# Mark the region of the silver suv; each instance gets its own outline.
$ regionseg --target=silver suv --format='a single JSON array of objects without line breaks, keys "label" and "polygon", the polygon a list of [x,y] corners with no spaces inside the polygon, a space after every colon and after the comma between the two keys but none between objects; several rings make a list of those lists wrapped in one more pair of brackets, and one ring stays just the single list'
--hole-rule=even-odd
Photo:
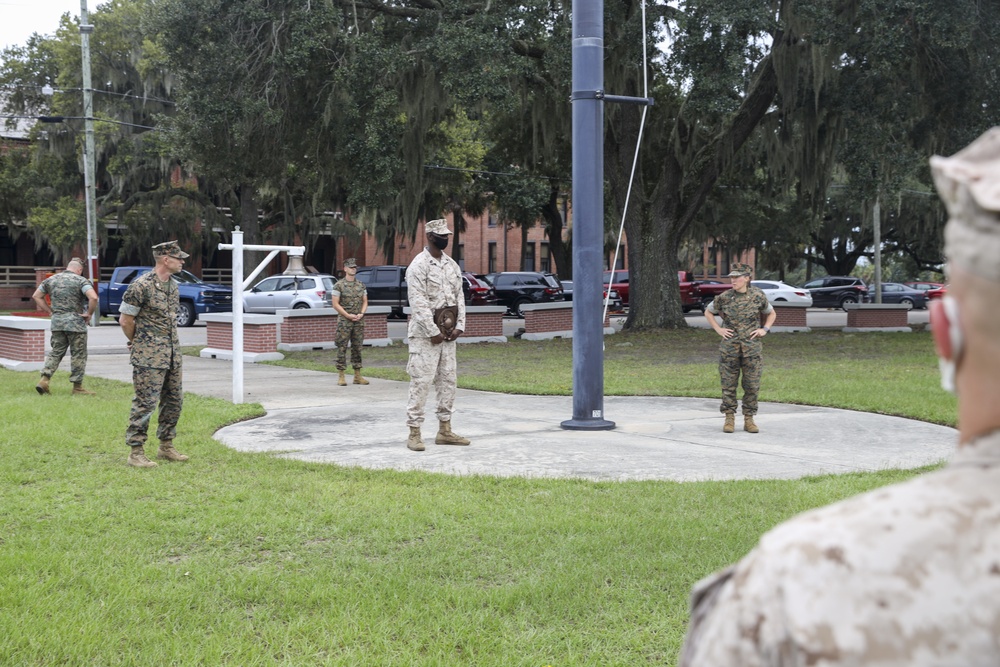
[{"label": "silver suv", "polygon": [[282,309],[332,308],[332,291],[336,278],[327,274],[309,274],[307,275],[279,275],[266,278],[243,294],[244,312],[272,314]]}]

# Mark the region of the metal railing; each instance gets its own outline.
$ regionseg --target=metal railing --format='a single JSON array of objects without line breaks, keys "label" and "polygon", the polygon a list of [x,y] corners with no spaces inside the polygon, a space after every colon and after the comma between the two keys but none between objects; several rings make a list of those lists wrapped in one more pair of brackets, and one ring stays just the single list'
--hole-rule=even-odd
[{"label": "metal railing", "polygon": [[[36,284],[36,268],[46,268],[44,267],[29,267],[7,266],[0,266],[0,285],[8,286],[15,285],[25,285],[29,284],[33,286]],[[48,270],[55,271],[60,267],[53,267]]]}]

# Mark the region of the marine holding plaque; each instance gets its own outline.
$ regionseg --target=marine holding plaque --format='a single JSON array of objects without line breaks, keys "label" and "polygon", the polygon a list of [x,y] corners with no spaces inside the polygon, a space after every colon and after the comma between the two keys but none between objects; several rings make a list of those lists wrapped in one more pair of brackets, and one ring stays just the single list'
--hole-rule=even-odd
[{"label": "marine holding plaque", "polygon": [[456,341],[463,333],[465,326],[465,308],[461,271],[457,263],[444,252],[452,233],[444,219],[427,222],[426,228],[428,244],[408,267],[406,277],[411,312],[408,326],[409,356],[407,371],[411,377],[407,409],[407,424],[410,430],[406,446],[413,451],[425,451],[421,435],[425,404],[432,384],[436,392],[439,429],[434,442],[440,445],[469,445],[469,440],[452,432],[451,423],[457,380]]}]

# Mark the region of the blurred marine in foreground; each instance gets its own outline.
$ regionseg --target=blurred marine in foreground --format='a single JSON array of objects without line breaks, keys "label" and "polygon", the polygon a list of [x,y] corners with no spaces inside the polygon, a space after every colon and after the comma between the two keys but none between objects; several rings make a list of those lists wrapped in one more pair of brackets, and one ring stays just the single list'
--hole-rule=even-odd
[{"label": "blurred marine in foreground", "polygon": [[803,514],[769,531],[741,562],[698,583],[693,593],[690,625],[679,663],[682,667],[782,665],[973,666],[1000,665],[1000,128],[992,129],[954,157],[930,159],[936,186],[950,213],[944,240],[950,283],[948,297],[934,305],[932,327],[945,388],[958,394],[959,449],[944,469]]}]

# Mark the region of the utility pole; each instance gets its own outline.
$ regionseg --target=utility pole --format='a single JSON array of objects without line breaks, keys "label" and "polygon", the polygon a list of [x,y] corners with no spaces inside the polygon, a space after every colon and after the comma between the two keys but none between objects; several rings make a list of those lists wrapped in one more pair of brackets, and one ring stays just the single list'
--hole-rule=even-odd
[{"label": "utility pole", "polygon": [[603,0],[572,0],[572,89],[573,271],[574,287],[573,310],[573,418],[562,422],[561,427],[571,430],[611,430],[616,425],[603,417],[603,358],[602,285],[601,278],[603,247],[604,188],[603,161],[604,120],[602,95],[604,83]]},{"label": "utility pole", "polygon": [[573,417],[561,423],[562,428],[570,430],[611,430],[616,424],[606,419],[603,408],[603,372],[604,330],[602,300],[603,239],[604,233],[604,121],[603,106],[605,102],[652,105],[653,99],[610,95],[604,92],[604,39],[603,0],[572,0],[572,181],[573,245],[572,251],[574,287],[573,306]]},{"label": "utility pole", "polygon": [[[84,164],[85,186],[85,198],[87,229],[87,263],[89,276],[96,291],[99,275],[96,248],[96,193],[95,189],[96,163],[94,132],[90,47],[90,35],[93,31],[93,26],[89,24],[87,0],[81,0],[80,26],[82,57],[82,79],[85,132]],[[98,327],[100,314],[95,311],[90,325]]]},{"label": "utility pole", "polygon": [[882,283],[881,220],[880,199],[877,195],[874,205],[873,216],[874,269],[874,280],[875,284],[874,303],[878,304],[882,304]]}]

